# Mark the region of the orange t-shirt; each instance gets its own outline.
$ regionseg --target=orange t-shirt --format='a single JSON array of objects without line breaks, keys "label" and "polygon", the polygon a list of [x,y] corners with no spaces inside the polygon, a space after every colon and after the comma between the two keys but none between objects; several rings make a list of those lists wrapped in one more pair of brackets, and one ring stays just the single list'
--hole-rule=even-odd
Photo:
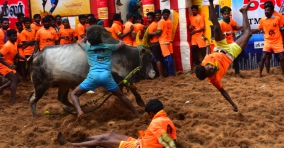
[{"label": "orange t-shirt", "polygon": [[[280,21],[281,20],[283,27],[284,25],[284,19],[283,15],[276,11],[274,11],[273,15],[276,16],[280,17]],[[282,27],[281,25],[280,27]]]},{"label": "orange t-shirt", "polygon": [[[21,39],[21,33],[17,32],[17,45],[22,44]],[[25,54],[22,48],[17,48],[18,50],[19,55],[22,55],[20,56],[25,57]],[[23,59],[19,59],[19,61],[25,61]]]},{"label": "orange t-shirt", "polygon": [[62,28],[64,29],[60,29],[59,32],[59,37],[61,37],[65,36],[65,39],[60,39],[60,45],[67,44],[71,44],[74,37],[77,36],[74,29],[68,28],[69,29]]},{"label": "orange t-shirt", "polygon": [[159,40],[160,44],[163,43],[168,42],[168,36],[167,35],[168,31],[166,30],[168,30],[167,26],[167,22],[163,19],[162,19],[158,22],[158,26],[157,30],[162,30],[162,34],[159,36]]},{"label": "orange t-shirt", "polygon": [[[157,29],[158,25],[156,21],[154,21],[148,26],[149,30],[148,28],[148,33],[153,33],[157,31]],[[157,36],[153,36],[150,38],[150,42],[153,43],[159,42],[158,41],[158,37]]]},{"label": "orange t-shirt", "polygon": [[0,28],[0,49],[4,46],[5,42],[4,41],[5,33],[3,33],[7,31],[3,30]]},{"label": "orange t-shirt", "polygon": [[122,23],[118,21],[113,21],[113,23],[111,27],[111,34],[116,40],[120,40],[121,39],[117,36],[120,35],[122,32]]},{"label": "orange t-shirt", "polygon": [[163,146],[163,145],[159,143],[158,138],[159,138],[163,135],[162,134],[166,133],[174,140],[178,139],[177,138],[176,133],[176,128],[172,121],[169,119],[165,111],[163,109],[156,114],[149,125],[147,129],[144,133],[144,135],[140,140],[140,147],[145,148],[162,148]]},{"label": "orange t-shirt", "polygon": [[43,28],[39,30],[36,34],[35,40],[38,41],[39,41],[39,45],[40,51],[46,46],[50,46],[55,45],[55,41],[59,40],[58,39],[57,33],[56,33],[55,29],[54,29],[51,27],[48,29]]},{"label": "orange t-shirt", "polygon": [[[197,14],[196,16],[191,15],[190,18],[190,22],[191,26],[195,27],[194,31],[195,29],[195,31],[201,29],[201,28],[205,28],[205,23],[204,19],[201,15]],[[193,36],[200,36],[205,32],[201,31],[203,32],[194,33],[196,34],[192,35]]]},{"label": "orange t-shirt", "polygon": [[76,28],[76,33],[78,36],[78,41],[79,43],[82,39],[81,35],[86,35],[85,27],[86,26],[81,24],[81,23],[79,23]]},{"label": "orange t-shirt", "polygon": [[264,30],[264,43],[267,44],[282,44],[282,37],[280,29],[283,25],[280,18],[281,17],[275,16],[274,15],[270,18],[265,17],[265,16],[261,18],[260,23],[258,27],[259,30]]},{"label": "orange t-shirt", "polygon": [[[237,22],[235,20],[231,19],[230,18],[230,22],[229,24],[222,20],[219,21],[220,26],[223,33],[226,32],[230,31],[234,31],[233,28],[235,26],[237,26]],[[228,36],[226,35],[224,36],[228,44],[230,44],[234,42],[234,38],[233,34],[229,35]]]},{"label": "orange t-shirt", "polygon": [[168,42],[174,41],[173,40],[173,25],[172,21],[168,18],[166,21],[167,25],[167,36]]},{"label": "orange t-shirt", "polygon": [[33,22],[30,27],[34,30],[35,30],[36,33],[42,26],[43,25],[38,24],[35,22]]},{"label": "orange t-shirt", "polygon": [[[138,35],[142,35],[143,33],[144,25],[139,23],[137,23],[133,25],[134,27],[133,34],[134,32],[137,36],[137,34],[140,30],[140,34]],[[133,47],[134,47],[138,46],[136,42],[136,37],[133,41]],[[140,40],[141,43],[142,41],[142,39],[138,39]]]},{"label": "orange t-shirt", "polygon": [[[132,46],[133,44],[133,40],[131,34],[132,33],[129,34],[123,38],[123,42],[127,45]],[[129,30],[130,32],[130,27],[134,24],[132,22],[128,21],[123,25],[123,34],[126,34]]]},{"label": "orange t-shirt", "polygon": [[216,74],[216,75],[209,77],[208,76],[208,80],[218,89],[221,89],[222,87],[221,80],[222,78],[225,74],[227,70],[232,62],[231,59],[228,58],[226,54],[217,52],[214,52],[214,53],[207,55],[204,58],[201,65],[204,66],[208,63],[218,64],[216,65],[220,68],[219,69]]},{"label": "orange t-shirt", "polygon": [[61,23],[58,27],[61,29],[64,29],[64,25],[62,24]]},{"label": "orange t-shirt", "polygon": [[[34,29],[30,29],[32,30],[30,31],[26,29],[24,29],[21,33],[21,41],[24,42],[28,42],[32,40],[35,40],[36,32]],[[25,48],[24,51],[25,55],[29,55],[27,56],[31,55],[34,49],[34,46],[29,46]]]},{"label": "orange t-shirt", "polygon": [[[14,44],[8,40],[0,50],[0,52],[3,56],[4,61],[11,65],[15,64],[14,63],[14,59],[15,57],[18,53],[17,47],[17,43],[15,42]],[[1,63],[0,64],[0,70],[3,66],[6,67],[6,66]]]}]

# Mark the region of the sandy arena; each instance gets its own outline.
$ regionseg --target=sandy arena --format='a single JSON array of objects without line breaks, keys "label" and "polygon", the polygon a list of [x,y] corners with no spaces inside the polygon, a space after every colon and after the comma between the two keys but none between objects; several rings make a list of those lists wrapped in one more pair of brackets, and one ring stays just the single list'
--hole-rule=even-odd
[{"label": "sandy arena", "polygon": [[[284,94],[283,87],[284,77],[280,75],[280,68],[273,68],[270,75],[263,72],[264,78],[258,79],[258,70],[248,71],[241,71],[242,79],[235,78],[233,70],[229,70],[222,81],[224,87],[231,96],[233,100],[239,107],[239,113],[233,112],[232,107],[208,81],[199,81],[194,74],[179,73],[177,76],[160,80],[144,80],[135,84],[145,103],[151,98],[159,98],[163,103],[168,114],[175,124],[177,128],[178,140],[182,148],[195,148],[204,147],[208,148],[233,147],[252,148],[283,147],[284,143],[284,102],[283,98]],[[56,136],[59,130],[72,142],[85,141],[87,136],[95,134],[99,134],[112,131],[130,136],[137,137],[139,130],[145,130],[150,121],[143,108],[138,106],[135,101],[134,96],[129,92],[124,91],[140,113],[144,113],[141,119],[136,118],[134,114],[118,99],[112,97],[100,108],[92,113],[86,114],[80,122],[75,122],[77,116],[69,115],[64,116],[58,115],[53,115],[49,117],[44,117],[44,113],[47,109],[52,113],[61,113],[60,103],[57,99],[57,88],[51,88],[37,104],[38,119],[33,117],[29,108],[27,98],[34,88],[31,83],[25,83],[21,82],[18,87],[17,92],[18,103],[14,105],[10,105],[10,92],[6,90],[0,100],[0,114],[1,118],[0,127],[0,148],[48,148],[63,147],[56,141]],[[97,97],[103,91],[100,89],[93,94],[86,94],[81,97],[81,104]]]}]

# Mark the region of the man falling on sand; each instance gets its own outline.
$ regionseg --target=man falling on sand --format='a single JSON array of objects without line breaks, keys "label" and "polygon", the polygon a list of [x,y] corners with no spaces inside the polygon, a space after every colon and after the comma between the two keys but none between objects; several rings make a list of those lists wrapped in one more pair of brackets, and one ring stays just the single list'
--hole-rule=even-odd
[{"label": "man falling on sand", "polygon": [[207,54],[201,64],[197,66],[195,71],[196,75],[200,80],[204,80],[207,77],[212,84],[216,87],[229,103],[233,106],[233,110],[238,113],[238,108],[236,104],[234,103],[229,95],[224,89],[221,83],[221,79],[225,74],[227,70],[232,62],[241,52],[246,46],[248,42],[249,39],[252,35],[251,29],[248,20],[247,12],[251,2],[247,5],[240,9],[241,14],[242,12],[243,18],[243,27],[244,33],[239,39],[234,42],[230,44],[227,43],[223,33],[220,27],[215,11],[213,3],[213,0],[209,0],[210,4],[210,17],[212,22],[214,26],[214,33],[215,31],[214,38],[215,36],[216,46],[217,50],[213,53],[211,54]]}]

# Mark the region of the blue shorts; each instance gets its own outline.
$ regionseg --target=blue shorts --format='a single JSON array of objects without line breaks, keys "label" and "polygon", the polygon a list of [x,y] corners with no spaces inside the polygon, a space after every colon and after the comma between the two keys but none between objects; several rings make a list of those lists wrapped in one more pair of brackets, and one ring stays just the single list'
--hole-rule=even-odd
[{"label": "blue shorts", "polygon": [[87,91],[92,90],[92,91],[96,89],[101,86],[102,87],[103,87],[109,91],[115,91],[119,89],[118,85],[117,85],[112,76],[110,71],[92,71],[91,73],[90,71],[87,77],[79,86],[79,88],[80,88]]}]

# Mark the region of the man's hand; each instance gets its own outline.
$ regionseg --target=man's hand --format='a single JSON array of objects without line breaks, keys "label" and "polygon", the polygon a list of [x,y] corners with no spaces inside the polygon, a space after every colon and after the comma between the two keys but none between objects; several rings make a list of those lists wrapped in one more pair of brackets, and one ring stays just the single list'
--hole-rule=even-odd
[{"label": "man's hand", "polygon": [[193,29],[191,32],[190,30],[190,34],[193,35],[196,33]]},{"label": "man's hand", "polygon": [[134,30],[134,26],[132,25],[131,24],[130,31],[132,32]]},{"label": "man's hand", "polygon": [[12,69],[16,69],[16,65],[10,65],[9,68]]},{"label": "man's hand", "polygon": [[194,26],[190,25],[189,28],[190,30],[194,30],[196,28]]}]

